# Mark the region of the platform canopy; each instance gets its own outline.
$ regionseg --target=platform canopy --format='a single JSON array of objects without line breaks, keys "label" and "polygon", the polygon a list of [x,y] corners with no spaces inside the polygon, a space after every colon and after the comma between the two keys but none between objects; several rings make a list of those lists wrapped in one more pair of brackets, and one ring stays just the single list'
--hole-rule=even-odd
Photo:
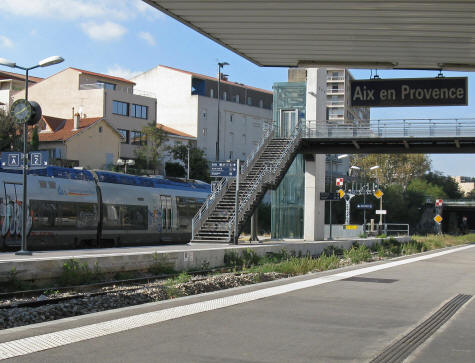
[{"label": "platform canopy", "polygon": [[370,68],[475,70],[475,0],[452,0],[448,1],[434,0],[385,0],[381,1],[355,0],[143,0],[151,5],[260,66],[282,66],[286,67],[333,66],[353,68]]}]

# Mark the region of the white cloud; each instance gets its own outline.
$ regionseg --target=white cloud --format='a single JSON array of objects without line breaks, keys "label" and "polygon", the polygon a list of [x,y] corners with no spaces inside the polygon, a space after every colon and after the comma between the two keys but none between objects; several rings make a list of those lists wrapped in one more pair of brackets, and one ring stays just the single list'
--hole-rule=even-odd
[{"label": "white cloud", "polygon": [[83,23],[81,25],[82,30],[92,39],[102,41],[117,40],[121,38],[128,30],[121,25],[109,21],[103,24],[98,24],[93,22]]},{"label": "white cloud", "polygon": [[136,76],[141,73],[144,73],[141,71],[133,71],[129,69],[121,67],[120,65],[115,64],[107,69],[106,74],[113,76],[120,77],[127,79],[130,79]]},{"label": "white cloud", "polygon": [[52,18],[63,20],[91,18],[97,18],[123,20],[132,19],[146,14],[151,16],[162,15],[159,11],[146,4],[140,0],[103,0],[99,1],[95,0],[2,0],[2,13],[6,13],[21,16]]},{"label": "white cloud", "polygon": [[139,32],[138,35],[139,38],[145,40],[149,45],[154,46],[156,43],[154,38],[151,33],[145,32]]},{"label": "white cloud", "polygon": [[0,35],[0,46],[8,48],[13,47],[13,42],[8,38],[6,36]]}]

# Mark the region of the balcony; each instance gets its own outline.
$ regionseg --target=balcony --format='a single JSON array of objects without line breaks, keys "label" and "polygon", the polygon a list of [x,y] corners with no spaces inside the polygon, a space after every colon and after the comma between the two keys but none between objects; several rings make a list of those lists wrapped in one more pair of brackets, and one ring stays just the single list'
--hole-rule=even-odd
[{"label": "balcony", "polygon": [[345,80],[345,76],[327,76],[327,81],[331,81],[329,82],[336,81],[343,81]]},{"label": "balcony", "polygon": [[340,101],[330,100],[328,101],[327,102],[327,106],[332,107],[344,107],[345,103],[345,101],[344,100]]},{"label": "balcony", "polygon": [[326,90],[327,95],[333,95],[340,94],[344,94],[345,90],[342,88],[339,89],[327,88],[327,92]]},{"label": "balcony", "polygon": [[99,83],[93,83],[89,84],[80,84],[79,90],[83,90],[102,89],[113,92],[119,92],[123,93],[130,94],[152,98],[156,98],[156,95],[154,93],[146,91],[138,90],[131,87],[127,87],[123,88],[122,87],[114,89],[108,88],[108,85]]}]

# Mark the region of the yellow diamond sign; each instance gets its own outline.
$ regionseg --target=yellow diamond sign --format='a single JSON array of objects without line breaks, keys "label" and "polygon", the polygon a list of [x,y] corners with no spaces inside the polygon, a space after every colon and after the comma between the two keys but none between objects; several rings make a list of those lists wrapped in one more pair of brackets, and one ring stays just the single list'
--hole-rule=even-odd
[{"label": "yellow diamond sign", "polygon": [[374,196],[379,199],[385,194],[379,189],[378,189],[374,192]]},{"label": "yellow diamond sign", "polygon": [[340,199],[344,197],[345,193],[342,189],[339,189],[338,192]]},{"label": "yellow diamond sign", "polygon": [[434,217],[434,221],[439,224],[442,222],[443,218],[438,214]]}]

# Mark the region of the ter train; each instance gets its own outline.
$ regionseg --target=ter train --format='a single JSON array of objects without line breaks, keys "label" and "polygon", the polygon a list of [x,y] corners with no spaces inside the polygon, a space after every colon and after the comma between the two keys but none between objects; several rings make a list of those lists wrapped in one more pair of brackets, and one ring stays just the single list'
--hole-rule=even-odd
[{"label": "ter train", "polygon": [[[191,222],[194,215],[210,193],[210,185],[200,181],[186,182],[177,179],[161,177],[141,177],[105,171],[92,171],[55,167],[51,166],[43,169],[32,170],[28,176],[28,249],[48,249],[94,247],[142,244],[173,243],[187,243],[191,236]],[[1,229],[0,250],[20,246],[22,223],[22,174],[16,171],[0,170],[0,221]]]}]

